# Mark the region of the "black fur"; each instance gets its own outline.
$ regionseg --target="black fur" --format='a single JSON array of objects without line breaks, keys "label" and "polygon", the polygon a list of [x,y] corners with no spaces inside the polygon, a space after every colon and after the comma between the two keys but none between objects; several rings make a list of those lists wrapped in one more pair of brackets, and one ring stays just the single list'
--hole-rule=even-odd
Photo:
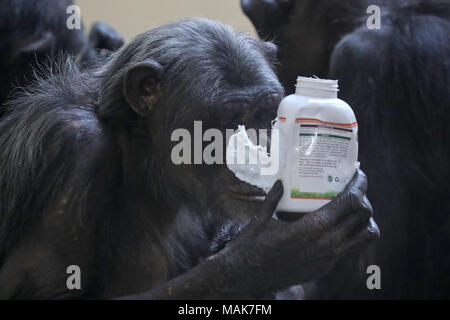
[{"label": "black fur", "polygon": [[375,245],[376,256],[367,259],[366,264],[378,264],[382,271],[383,290],[369,293],[364,286],[338,292],[332,290],[327,294],[347,297],[362,296],[389,298],[450,298],[450,269],[449,248],[445,244],[450,242],[450,205],[446,199],[449,192],[450,164],[450,131],[447,124],[449,120],[450,70],[450,44],[448,40],[450,29],[450,5],[439,5],[423,2],[417,5],[402,7],[383,19],[383,28],[374,35],[364,28],[358,29],[338,43],[331,59],[330,77],[339,79],[343,98],[354,106],[360,126],[360,159],[371,180],[370,196],[383,232],[380,242]]},{"label": "black fur", "polygon": [[[44,65],[51,64],[60,54],[70,54],[77,57],[77,62],[83,65],[88,65],[99,56],[99,50],[104,49],[113,51],[122,45],[123,41],[116,31],[101,22],[97,22],[92,26],[89,38],[85,35],[83,28],[70,30],[66,24],[68,17],[67,8],[74,4],[74,0],[3,0],[0,4],[0,104],[4,103],[8,97],[12,96],[17,89],[30,84],[35,78],[33,68],[40,68]],[[0,106],[0,116],[3,112],[3,107]],[[104,50],[101,54],[107,54]]]},{"label": "black fur", "polygon": [[[381,232],[381,239],[363,261],[343,262],[323,283],[318,297],[330,298],[450,298],[450,265],[448,245],[450,232],[449,205],[445,195],[449,195],[450,131],[447,124],[449,120],[450,70],[450,2],[445,0],[351,1],[269,1],[265,3],[291,3],[289,10],[283,11],[283,18],[274,21],[268,7],[259,1],[243,0],[244,9],[263,37],[272,37],[280,46],[281,78],[287,92],[292,92],[296,75],[328,77],[339,80],[340,96],[354,108],[359,124],[360,157],[362,168],[368,173],[370,184],[369,194]],[[371,263],[381,266],[382,290],[369,291],[366,286],[366,269]],[[366,27],[367,7],[373,4],[381,5],[381,30],[370,30]]]},{"label": "black fur", "polygon": [[[170,159],[172,130],[182,127],[191,128],[194,120],[203,120],[204,130],[228,119],[233,112],[239,111],[240,121],[254,128],[267,127],[284,92],[272,70],[273,47],[245,35],[233,32],[230,28],[208,20],[195,19],[181,21],[154,29],[141,35],[100,64],[82,71],[69,58],[53,74],[47,75],[7,104],[8,111],[0,126],[0,298],[112,297],[145,291],[186,271],[223,246],[219,230],[233,218],[233,225],[246,224],[259,204],[230,201],[223,188],[242,184],[223,166],[174,166]],[[123,78],[130,66],[148,59],[156,60],[164,69],[161,92],[149,118],[143,118],[132,112],[123,95]],[[65,285],[65,268],[73,263],[83,269],[83,291],[69,292]],[[255,107],[265,111],[263,117],[254,118]],[[241,102],[240,109],[230,109],[229,101]]]}]

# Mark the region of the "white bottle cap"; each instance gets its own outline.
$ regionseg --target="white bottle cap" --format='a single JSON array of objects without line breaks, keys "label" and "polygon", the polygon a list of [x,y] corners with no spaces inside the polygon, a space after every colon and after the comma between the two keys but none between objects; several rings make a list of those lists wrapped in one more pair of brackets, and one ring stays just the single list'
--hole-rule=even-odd
[{"label": "white bottle cap", "polygon": [[296,94],[320,98],[337,98],[337,93],[339,90],[338,84],[338,80],[331,80],[315,78],[305,77],[298,77],[296,87]]}]

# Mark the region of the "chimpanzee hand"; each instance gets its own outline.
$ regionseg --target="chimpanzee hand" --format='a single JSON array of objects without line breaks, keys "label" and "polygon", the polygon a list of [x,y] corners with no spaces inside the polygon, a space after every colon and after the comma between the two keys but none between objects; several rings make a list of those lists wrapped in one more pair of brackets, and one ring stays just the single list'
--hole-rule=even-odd
[{"label": "chimpanzee hand", "polygon": [[288,222],[271,219],[276,207],[283,193],[283,188],[281,182],[277,182],[268,194],[259,214],[232,242],[219,254],[235,268],[242,270],[242,279],[236,279],[254,288],[255,292],[271,291],[280,290],[288,286],[314,280],[328,272],[339,259],[353,251],[363,248],[379,237],[378,227],[372,217],[372,208],[365,194],[367,187],[367,176],[359,169],[344,191],[334,200],[319,210],[305,215],[296,222]]},{"label": "chimpanzee hand", "polygon": [[113,52],[120,48],[124,43],[123,39],[118,32],[108,25],[102,22],[97,21],[93,24],[89,35],[89,39],[91,46],[95,49],[105,49]]},{"label": "chimpanzee hand", "polygon": [[89,35],[89,41],[85,48],[80,54],[78,58],[81,67],[83,68],[90,65],[100,57],[107,57],[113,52],[120,48],[124,43],[123,39],[117,31],[103,22],[97,21],[92,26]]}]

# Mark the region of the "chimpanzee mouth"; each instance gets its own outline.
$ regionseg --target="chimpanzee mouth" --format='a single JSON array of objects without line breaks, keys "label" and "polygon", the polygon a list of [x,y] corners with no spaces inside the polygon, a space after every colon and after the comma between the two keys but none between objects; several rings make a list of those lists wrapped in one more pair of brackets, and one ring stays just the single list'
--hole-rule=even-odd
[{"label": "chimpanzee mouth", "polygon": [[262,202],[265,200],[266,192],[263,190],[254,186],[247,184],[241,184],[239,185],[227,188],[227,194],[229,197],[243,201],[252,202]]},{"label": "chimpanzee mouth", "polygon": [[263,196],[253,196],[240,194],[232,193],[230,191],[229,196],[231,197],[235,199],[236,199],[249,202],[263,202],[265,199],[265,195]]}]

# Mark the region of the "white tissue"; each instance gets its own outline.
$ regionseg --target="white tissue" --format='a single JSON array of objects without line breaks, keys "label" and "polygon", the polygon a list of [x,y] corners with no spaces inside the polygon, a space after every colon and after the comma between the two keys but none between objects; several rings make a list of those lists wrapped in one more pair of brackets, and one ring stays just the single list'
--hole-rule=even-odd
[{"label": "white tissue", "polygon": [[270,155],[267,152],[267,148],[260,146],[255,146],[248,136],[244,126],[240,124],[236,133],[231,136],[227,146],[226,155],[226,160],[227,166],[235,175],[240,180],[268,191],[279,177],[282,165],[280,159],[284,159],[283,155],[285,150],[284,141],[283,137],[280,137],[279,123],[276,119],[273,123],[271,140]]}]

